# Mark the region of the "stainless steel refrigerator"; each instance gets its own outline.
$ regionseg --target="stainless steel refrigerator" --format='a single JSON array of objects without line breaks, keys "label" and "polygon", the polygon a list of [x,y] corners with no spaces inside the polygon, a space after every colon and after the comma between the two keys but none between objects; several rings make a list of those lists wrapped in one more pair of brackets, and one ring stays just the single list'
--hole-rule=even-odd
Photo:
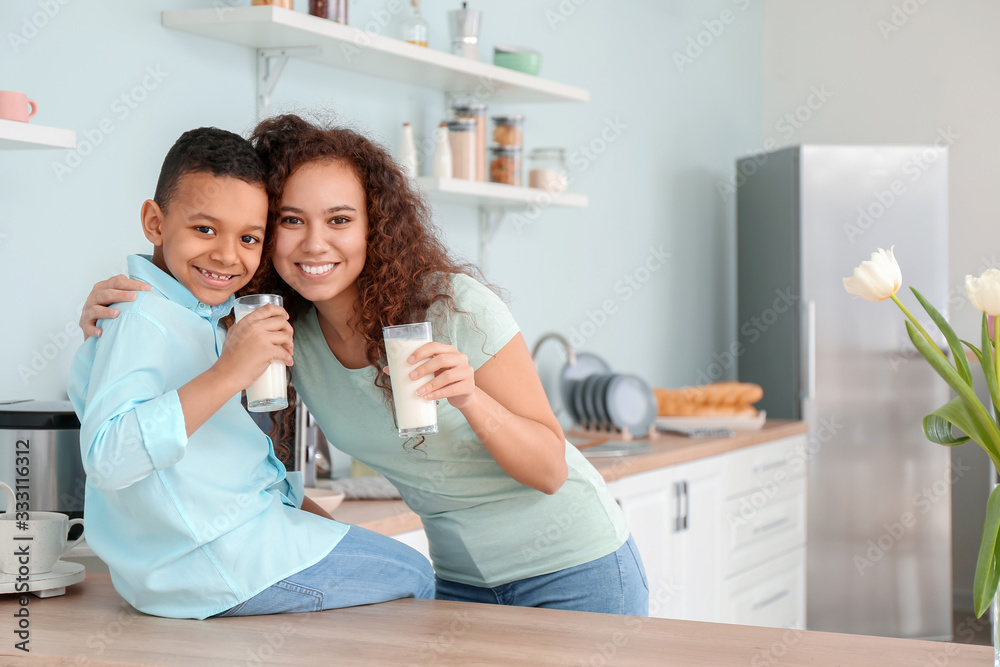
[{"label": "stainless steel refrigerator", "polygon": [[814,630],[913,638],[950,638],[952,633],[951,486],[954,476],[949,449],[925,440],[920,418],[949,400],[949,389],[908,341],[902,314],[893,302],[873,303],[847,294],[841,281],[876,249],[893,247],[905,284],[897,295],[921,321],[926,317],[908,288],[913,285],[946,315],[948,302],[947,257],[948,189],[948,149],[929,146],[871,146],[803,145],[737,160],[738,378],[765,388],[761,407],[773,418],[803,419],[810,423],[808,467],[807,628]]}]

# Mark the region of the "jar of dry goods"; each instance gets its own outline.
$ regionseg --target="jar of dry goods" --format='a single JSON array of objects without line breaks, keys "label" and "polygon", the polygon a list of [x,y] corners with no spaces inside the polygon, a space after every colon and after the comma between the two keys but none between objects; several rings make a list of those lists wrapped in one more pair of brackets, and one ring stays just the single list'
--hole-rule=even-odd
[{"label": "jar of dry goods", "polygon": [[491,156],[489,168],[491,182],[500,183],[517,186],[522,185],[521,170],[521,148],[512,146],[492,146],[490,150]]}]

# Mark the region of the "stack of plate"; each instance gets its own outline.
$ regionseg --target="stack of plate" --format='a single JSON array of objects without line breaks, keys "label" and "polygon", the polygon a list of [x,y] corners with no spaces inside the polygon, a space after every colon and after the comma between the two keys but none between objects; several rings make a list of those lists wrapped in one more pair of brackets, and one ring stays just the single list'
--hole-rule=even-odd
[{"label": "stack of plate", "polygon": [[576,423],[585,428],[610,432],[627,430],[632,436],[639,437],[645,435],[656,419],[657,407],[655,397],[649,386],[638,376],[612,372],[606,362],[593,354],[582,352],[576,354],[576,363],[565,367],[561,379],[562,400],[570,415]]}]

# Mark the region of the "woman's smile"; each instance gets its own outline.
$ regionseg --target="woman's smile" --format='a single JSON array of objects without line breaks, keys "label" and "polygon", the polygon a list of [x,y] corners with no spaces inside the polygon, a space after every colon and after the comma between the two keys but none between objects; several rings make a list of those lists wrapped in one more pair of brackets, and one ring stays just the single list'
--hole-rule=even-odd
[{"label": "woman's smile", "polygon": [[279,207],[272,260],[275,269],[284,281],[303,297],[315,303],[352,300],[355,294],[354,284],[366,264],[368,224],[366,197],[358,177],[350,166],[338,161],[313,161],[300,166],[286,180]]}]

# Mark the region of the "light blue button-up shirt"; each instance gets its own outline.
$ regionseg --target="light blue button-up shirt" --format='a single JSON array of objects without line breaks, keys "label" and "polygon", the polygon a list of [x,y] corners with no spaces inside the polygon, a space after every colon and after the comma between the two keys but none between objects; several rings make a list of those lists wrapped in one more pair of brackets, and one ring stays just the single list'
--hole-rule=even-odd
[{"label": "light blue button-up shirt", "polygon": [[116,304],[120,317],[101,321],[102,337],[87,339],[74,358],[68,395],[81,421],[81,450],[87,478],[84,516],[87,541],[97,555],[108,564],[115,589],[138,610],[158,616],[201,619],[219,613],[259,593],[276,582],[318,562],[336,546],[350,527],[299,509],[303,496],[301,473],[288,473],[275,456],[270,439],[258,428],[235,395],[188,439],[177,389],[212,366],[222,350],[225,332],[218,322],[231,311],[233,299],[214,307],[199,302],[184,286],[152,264],[148,256],[128,257],[129,276],[153,285],[152,292],[139,292],[135,301]]}]

